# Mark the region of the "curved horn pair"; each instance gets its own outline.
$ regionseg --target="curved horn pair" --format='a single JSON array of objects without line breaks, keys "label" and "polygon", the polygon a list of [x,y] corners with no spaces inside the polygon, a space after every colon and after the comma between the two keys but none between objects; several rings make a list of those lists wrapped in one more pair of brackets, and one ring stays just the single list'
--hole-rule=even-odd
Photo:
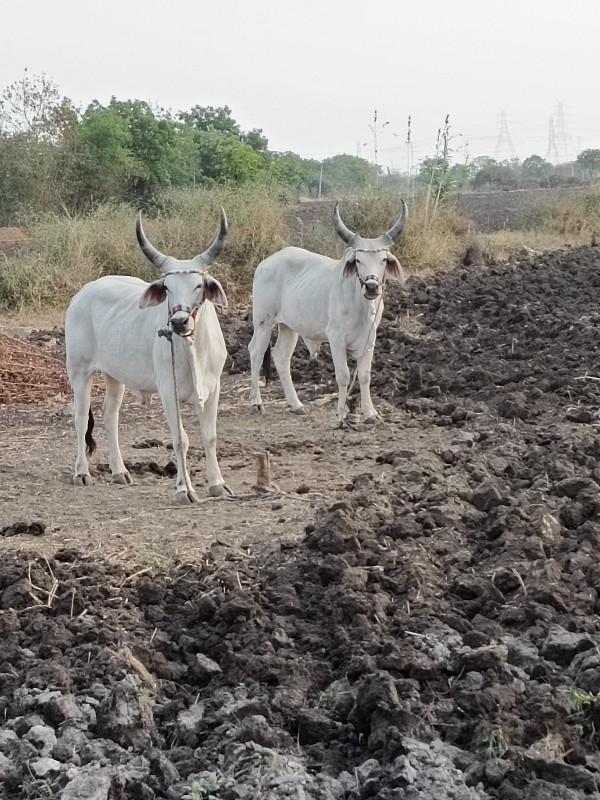
[{"label": "curved horn pair", "polygon": [[[402,198],[402,211],[400,216],[392,227],[388,231],[377,238],[376,241],[384,246],[391,245],[404,228],[408,215],[408,210],[406,202]],[[360,236],[349,229],[343,222],[339,213],[339,202],[336,202],[333,214],[333,221],[334,229],[343,241],[350,246],[354,245]]]},{"label": "curved horn pair", "polygon": [[[215,238],[210,246],[202,253],[196,256],[193,261],[203,266],[210,264],[221,252],[228,229],[227,220],[224,209],[220,209],[220,228]],[[168,257],[155,248],[148,240],[143,230],[140,210],[136,220],[136,234],[138,242],[142,251],[148,260],[156,267],[162,271],[165,263]]]}]

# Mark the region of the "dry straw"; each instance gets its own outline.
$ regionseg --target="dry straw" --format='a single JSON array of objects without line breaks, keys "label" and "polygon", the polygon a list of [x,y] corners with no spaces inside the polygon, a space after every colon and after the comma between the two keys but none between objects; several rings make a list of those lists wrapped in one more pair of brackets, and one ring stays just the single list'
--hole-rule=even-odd
[{"label": "dry straw", "polygon": [[61,363],[42,349],[4,334],[0,332],[0,405],[29,404],[63,397],[70,391],[67,375]]}]

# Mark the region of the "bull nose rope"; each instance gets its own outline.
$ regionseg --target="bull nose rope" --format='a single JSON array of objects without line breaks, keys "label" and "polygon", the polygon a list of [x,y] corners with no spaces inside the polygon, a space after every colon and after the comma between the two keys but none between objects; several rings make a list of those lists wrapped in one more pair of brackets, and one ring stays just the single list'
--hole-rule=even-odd
[{"label": "bull nose rope", "polygon": [[[371,325],[367,334],[365,345],[361,354],[357,359],[357,364],[354,370],[353,376],[347,391],[347,404],[356,381],[358,370],[358,360],[364,356],[369,346],[369,338],[374,327],[378,311],[382,301],[385,287],[384,281],[381,285],[381,293],[378,299],[377,306],[372,317]],[[359,276],[359,281],[362,286],[362,282]]]},{"label": "bull nose rope", "polygon": [[[181,310],[187,313],[195,320],[198,309],[198,306],[191,307],[181,304],[168,309],[167,327],[163,329],[159,329],[157,333],[158,337],[165,337],[169,343],[170,348],[172,375],[177,424],[180,446],[183,440],[184,431],[181,414],[181,410],[176,376],[175,353],[173,338],[173,330],[170,328],[174,314]],[[189,495],[194,495],[194,490],[188,478],[187,467],[184,459],[184,478],[186,490]],[[207,271],[193,270],[178,270],[165,273],[165,277],[174,274],[185,274],[196,273],[201,275],[205,275]],[[191,335],[193,338],[193,331]]]},{"label": "bull nose rope", "polygon": [[[170,346],[171,361],[174,395],[179,439],[181,447],[184,431],[181,415],[179,396],[177,386],[175,360],[175,353],[173,339],[173,332],[169,329],[170,319],[167,324],[167,328],[158,330],[157,334],[159,338],[162,337],[166,338]],[[188,478],[187,468],[184,460],[184,478],[186,489],[189,495],[194,495],[194,490]]]}]

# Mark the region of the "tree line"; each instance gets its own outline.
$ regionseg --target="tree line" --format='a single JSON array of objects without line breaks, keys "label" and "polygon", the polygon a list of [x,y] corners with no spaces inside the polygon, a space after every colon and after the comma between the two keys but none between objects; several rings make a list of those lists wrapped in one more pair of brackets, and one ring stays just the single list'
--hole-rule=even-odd
[{"label": "tree line", "polygon": [[56,84],[45,76],[29,76],[26,72],[24,78],[6,88],[0,98],[0,224],[6,224],[32,214],[47,212],[64,213],[84,213],[104,203],[129,202],[150,206],[164,188],[257,183],[282,185],[300,192],[330,194],[366,186],[373,183],[376,168],[365,159],[347,155],[336,155],[322,162],[303,158],[294,153],[271,151],[261,129],[242,131],[228,107],[195,106],[189,110],[173,113],[139,100],[119,100],[113,97],[108,104],[93,102],[84,109],[77,108],[70,99],[62,96]]},{"label": "tree line", "polygon": [[[113,97],[107,105],[94,101],[82,110],[61,94],[55,83],[45,76],[29,76],[26,71],[23,79],[8,86],[0,96],[0,225],[10,224],[41,213],[86,213],[105,203],[129,202],[148,208],[158,205],[164,189],[201,186],[258,184],[277,185],[311,195],[337,195],[377,184],[388,184],[404,190],[414,182],[415,176],[388,174],[364,158],[341,154],[320,161],[303,158],[292,152],[272,151],[262,129],[243,131],[228,107],[196,106],[176,114],[139,100],[119,100]],[[590,181],[600,174],[600,149],[583,150],[572,163],[555,166],[534,153],[523,161],[499,161],[484,155],[462,164],[452,163],[448,117],[439,133],[435,156],[420,161],[415,182],[432,191],[439,200],[454,192],[470,189],[568,185]]]},{"label": "tree line", "polygon": [[573,162],[554,165],[537,154],[533,154],[522,161],[518,159],[498,160],[488,156],[480,156],[462,164],[451,164],[448,156],[438,155],[423,159],[419,164],[416,182],[424,186],[429,186],[442,196],[467,188],[475,190],[488,188],[505,189],[530,188],[551,188],[561,186],[582,185],[596,179],[600,174],[600,149],[587,149],[579,153]]}]

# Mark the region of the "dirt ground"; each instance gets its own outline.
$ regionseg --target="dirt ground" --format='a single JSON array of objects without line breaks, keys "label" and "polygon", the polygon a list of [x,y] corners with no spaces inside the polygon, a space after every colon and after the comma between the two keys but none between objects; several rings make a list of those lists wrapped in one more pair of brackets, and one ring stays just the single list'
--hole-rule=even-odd
[{"label": "dirt ground", "polygon": [[[108,456],[101,424],[101,396],[93,402],[99,425],[98,450],[90,464],[96,480],[94,487],[76,487],[71,484],[74,460],[75,435],[71,417],[65,403],[31,408],[0,408],[0,474],[0,527],[19,521],[44,521],[46,535],[28,542],[20,537],[0,537],[0,553],[25,545],[48,554],[61,546],[81,547],[127,563],[144,564],[177,558],[199,562],[215,538],[237,546],[278,538],[297,537],[318,506],[333,500],[358,473],[377,468],[376,457],[400,439],[408,446],[421,449],[425,442],[424,436],[404,414],[383,401],[379,404],[384,422],[377,428],[361,425],[347,431],[335,430],[335,397],[332,381],[307,387],[309,396],[316,395],[309,417],[300,418],[287,411],[278,386],[265,392],[266,414],[255,415],[248,404],[249,380],[247,376],[224,376],[219,413],[219,461],[225,479],[241,500],[222,501],[209,499],[204,476],[204,458],[198,427],[191,409],[184,409],[184,424],[190,436],[190,469],[202,503],[195,508],[177,507],[174,503],[175,482],[169,432],[157,397],[150,407],[140,405],[132,395],[126,398],[121,417],[120,437],[124,458],[135,482],[126,488],[113,484],[108,469]],[[252,497],[257,475],[255,453],[268,450],[272,455],[272,478],[279,491],[274,497]],[[440,430],[428,446],[450,441]]]},{"label": "dirt ground", "polygon": [[[6,797],[222,799],[262,798],[571,800],[600,796],[600,571],[597,554],[600,543],[600,250],[582,247],[483,268],[462,268],[389,291],[375,357],[373,392],[383,419],[379,426],[334,430],[335,397],[330,360],[308,361],[299,348],[292,370],[311,415],[301,419],[286,412],[277,383],[267,391],[265,416],[252,416],[248,408],[248,315],[221,317],[230,355],[219,417],[219,454],[224,477],[241,497],[227,502],[206,499],[200,453],[193,452],[196,485],[205,501],[194,509],[174,506],[168,437],[158,406],[149,411],[127,400],[120,437],[137,482],[128,488],[110,484],[102,441],[95,463],[97,483],[87,490],[70,486],[75,431],[60,405],[0,410],[1,506],[0,629],[5,644],[0,659],[0,777]],[[253,498],[254,452],[272,451],[277,496]],[[62,350],[59,330],[50,346]]]}]

